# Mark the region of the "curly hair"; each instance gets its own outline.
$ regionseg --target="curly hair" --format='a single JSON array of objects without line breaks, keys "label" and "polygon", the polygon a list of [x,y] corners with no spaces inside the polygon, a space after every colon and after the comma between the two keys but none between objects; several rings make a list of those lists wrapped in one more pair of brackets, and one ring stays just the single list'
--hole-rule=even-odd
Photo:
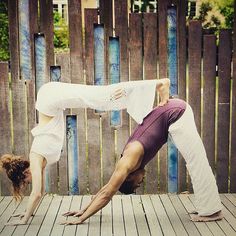
[{"label": "curly hair", "polygon": [[26,184],[24,180],[25,180],[26,176],[25,176],[24,172],[28,167],[29,169],[30,164],[28,160],[24,159],[20,156],[16,156],[9,154],[4,154],[0,159],[0,169],[5,169],[7,175],[10,180],[11,180],[13,189],[13,196],[15,199],[16,200],[21,200],[23,196],[22,191]]}]

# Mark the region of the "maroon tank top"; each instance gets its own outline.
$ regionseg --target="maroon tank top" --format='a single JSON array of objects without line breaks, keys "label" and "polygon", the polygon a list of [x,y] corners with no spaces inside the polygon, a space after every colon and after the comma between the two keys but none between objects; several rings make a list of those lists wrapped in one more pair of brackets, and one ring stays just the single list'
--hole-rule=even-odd
[{"label": "maroon tank top", "polygon": [[160,106],[156,107],[144,118],[143,122],[136,127],[132,134],[129,138],[125,146],[130,143],[134,141],[139,141],[143,146],[144,150],[144,154],[142,162],[140,168],[144,167],[156,154],[161,147],[167,142],[168,136],[168,132],[169,126],[179,119],[185,111],[186,107],[186,102],[180,99],[170,99],[168,103],[164,106]]}]

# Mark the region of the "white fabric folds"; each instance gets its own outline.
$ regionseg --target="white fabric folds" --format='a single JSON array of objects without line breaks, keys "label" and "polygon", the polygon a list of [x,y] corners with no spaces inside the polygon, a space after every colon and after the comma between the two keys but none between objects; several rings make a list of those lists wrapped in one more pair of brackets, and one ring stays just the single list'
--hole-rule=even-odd
[{"label": "white fabric folds", "polygon": [[222,206],[217,187],[215,179],[211,168],[208,161],[204,146],[200,137],[197,130],[194,120],[194,116],[191,107],[187,104],[186,110],[182,116],[174,123],[169,127],[169,134],[177,148],[183,156],[186,162],[186,166],[189,172],[192,181],[195,198],[195,203],[197,212],[201,216],[205,216],[210,215],[219,211],[222,209]]},{"label": "white fabric folds", "polygon": [[[45,126],[37,125],[31,132],[34,138],[31,148],[31,151],[39,154],[45,157],[47,161],[47,164],[52,164],[58,161],[60,158],[61,151],[63,146],[65,130],[64,123],[63,110],[67,108],[82,108],[91,107],[89,108],[105,111],[127,109],[127,111],[137,123],[142,123],[144,117],[152,110],[155,96],[157,80],[150,80],[146,81],[141,81],[125,82],[104,86],[100,86],[75,84],[56,82],[50,82],[42,86],[37,94],[36,109],[43,114],[54,117]],[[119,89],[124,90],[124,95],[120,98],[116,100],[111,100],[111,96]]]}]

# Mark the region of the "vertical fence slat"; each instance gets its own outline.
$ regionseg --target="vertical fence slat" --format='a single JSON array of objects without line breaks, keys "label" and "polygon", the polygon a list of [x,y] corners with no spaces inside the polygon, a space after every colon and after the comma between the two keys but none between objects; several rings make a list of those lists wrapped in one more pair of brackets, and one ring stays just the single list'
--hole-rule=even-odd
[{"label": "vertical fence slat", "polygon": [[53,65],[54,65],[54,46],[53,41],[54,33],[53,14],[53,1],[51,0],[42,0],[38,1],[40,2],[40,32],[44,33],[46,41],[46,50],[47,54],[46,59],[47,63],[46,74],[46,81],[49,81],[49,74],[50,66]]},{"label": "vertical fence slat", "polygon": [[[81,4],[81,0],[73,0],[68,2],[69,24],[70,46],[70,57],[71,79],[71,83],[78,83],[83,84],[85,83],[84,79],[83,68],[84,67],[83,62],[83,58],[84,50],[83,52],[82,27],[82,17]],[[85,117],[85,109],[72,109],[72,113],[76,113],[78,121],[78,133],[79,147],[78,178],[78,182],[80,187],[79,190],[80,194],[87,194],[87,184],[86,165],[87,164],[86,157],[86,140]]]},{"label": "vertical fence slat", "polygon": [[[129,56],[128,55],[128,50],[127,46],[128,42],[128,9],[127,2],[129,1],[120,0],[116,0],[114,1],[115,7],[114,5],[115,13],[115,28],[116,36],[119,36],[120,48],[120,82],[124,82],[129,80],[128,63]],[[117,131],[117,149],[118,159],[129,136],[129,117],[126,111],[121,111],[122,115],[122,127],[120,127]]]},{"label": "vertical fence slat", "polygon": [[189,26],[189,41],[188,45],[189,47],[188,51],[189,69],[189,104],[190,104],[192,108],[194,113],[195,121],[199,134],[201,133],[201,62],[202,40],[202,31],[201,22],[199,21],[190,21]]},{"label": "vertical fence slat", "polygon": [[70,54],[70,58],[71,78],[71,82],[74,83],[83,83],[83,54],[82,33],[82,19],[81,4],[81,0],[69,0],[68,3],[69,25]]},{"label": "vertical fence slat", "polygon": [[69,194],[70,194],[74,195],[79,193],[78,178],[78,139],[77,132],[78,134],[77,125],[77,116],[75,115],[68,115],[66,118],[66,129],[67,149],[68,164],[69,184]]},{"label": "vertical fence slat", "polygon": [[[58,165],[59,174],[58,172],[59,180],[59,194],[62,195],[67,195],[69,192],[68,173],[68,166],[66,140],[66,136],[65,134],[64,143],[61,156],[58,164],[59,166]],[[69,54],[67,53],[63,53],[65,54],[60,54],[56,55],[56,63],[61,66],[61,82],[71,83],[70,78],[68,75],[70,74],[70,67]],[[70,110],[69,109],[66,109],[65,113],[64,111],[64,120],[66,120],[66,115],[70,114]],[[66,121],[65,124],[64,130],[66,130]]]},{"label": "vertical fence slat", "polygon": [[213,35],[205,35],[203,43],[204,47],[203,52],[203,78],[204,82],[203,91],[203,134],[202,138],[206,151],[209,163],[213,171],[215,167],[215,106],[216,84],[216,37]]},{"label": "vertical fence slat", "polygon": [[[50,66],[54,65],[54,46],[53,42],[54,32],[53,11],[53,1],[51,0],[40,0],[40,31],[44,33],[46,42],[46,76],[45,80],[49,82],[50,76]],[[50,192],[54,190],[54,183],[56,183],[58,174],[56,164],[55,164],[48,167]]]},{"label": "vertical fence slat", "polygon": [[[170,3],[172,1],[168,0],[160,0],[158,3],[158,26],[159,30],[158,34],[159,36],[158,43],[159,43],[158,47],[158,51],[159,55],[158,54],[159,68],[159,79],[168,77],[167,54],[168,56],[167,47],[167,7]],[[167,145],[164,145],[161,149],[158,154],[159,156],[159,188],[160,192],[166,192],[167,190]]]},{"label": "vertical fence slat", "polygon": [[[170,91],[172,95],[177,95],[178,93],[178,69],[177,64],[178,66],[177,55],[177,13],[176,6],[172,6],[167,8],[167,19],[168,41],[168,76],[171,82]],[[168,192],[177,192],[178,188],[177,184],[178,178],[178,153],[177,149],[170,138],[168,138]]]},{"label": "vertical fence slat", "polygon": [[218,187],[220,192],[228,192],[228,179],[229,157],[229,139],[230,117],[230,88],[231,66],[231,30],[221,30],[219,37],[219,43],[218,74],[219,78],[218,111],[218,119],[217,152],[217,181]]},{"label": "vertical fence slat", "polygon": [[[9,86],[8,63],[0,62],[0,110],[1,114],[0,125],[0,132],[1,144],[0,157],[4,154],[11,153],[12,151],[11,134],[11,121],[9,101],[10,100],[9,87]],[[12,190],[7,187],[11,186],[10,182],[5,173],[1,173],[0,179],[1,183],[1,192],[0,190],[1,195],[5,196],[10,194],[10,190]]]},{"label": "vertical fence slat", "polygon": [[36,0],[31,0],[30,2],[29,0],[30,16],[30,40],[31,52],[32,69],[31,78],[29,82],[28,80],[26,85],[27,87],[27,112],[28,118],[29,148],[29,152],[31,147],[33,136],[32,138],[31,130],[34,128],[36,119],[35,106],[35,96],[36,98],[35,91],[35,64],[34,59],[35,61],[34,54],[34,36],[37,31],[38,33],[38,1]]},{"label": "vertical fence slat", "polygon": [[[94,111],[90,109],[87,109],[87,136],[88,144],[87,142],[88,147],[87,152],[88,150],[88,170],[89,192],[92,194],[96,193],[100,187],[101,167],[100,158],[99,135],[99,117],[94,115]],[[85,66],[86,70],[86,82],[91,85],[94,84],[94,23],[97,23],[97,9],[85,9],[85,53],[86,59],[85,57],[86,62]]]},{"label": "vertical fence slat", "polygon": [[[131,13],[129,19],[129,36],[130,66],[130,80],[142,80],[143,78],[143,61],[142,34],[142,14],[138,13]],[[137,124],[132,118],[131,120],[131,130],[132,132]],[[136,189],[138,194],[142,194],[144,189],[143,188],[143,183],[140,188]]]},{"label": "vertical fence slat", "polygon": [[[230,167],[231,165],[230,176],[230,192],[236,192],[236,33],[234,33],[233,36],[233,81],[232,100],[232,123],[231,142],[231,160]],[[233,31],[236,32],[236,14],[234,14],[234,26]],[[236,12],[236,0],[234,3],[234,12]]]},{"label": "vertical fence slat", "polygon": [[[143,33],[144,43],[143,41],[144,47],[144,77],[146,80],[151,79],[157,79],[157,14],[155,13],[144,13],[143,18]],[[156,155],[147,166],[146,169],[146,176],[145,180],[146,184],[146,189],[144,190],[148,193],[153,192],[153,193],[157,193],[158,189],[158,159]]]},{"label": "vertical fence slat", "polygon": [[18,1],[14,0],[12,1],[8,1],[8,6],[9,28],[9,42],[15,42],[10,44],[11,73],[12,87],[13,121],[14,136],[13,139],[13,152],[18,155],[28,156],[28,146],[26,130],[27,130],[26,115],[25,89],[25,86],[24,82],[19,80],[20,75],[19,66],[19,52],[18,29],[18,4],[17,6]]},{"label": "vertical fence slat", "polygon": [[[177,12],[178,24],[177,28],[178,40],[178,91],[179,98],[184,99],[185,101],[186,97],[186,47],[186,9],[187,1],[185,0],[180,0],[177,4],[177,8],[178,14]],[[185,161],[180,153],[179,152],[178,169],[178,192],[181,192],[186,191],[186,165]]]},{"label": "vertical fence slat", "polygon": [[[188,95],[188,101],[193,110],[195,122],[200,136],[201,132],[201,62],[202,40],[202,31],[201,22],[199,21],[190,21],[189,25],[188,42],[188,78],[189,82],[188,87],[189,94]],[[192,192],[192,186],[190,177],[188,175],[188,190]]]}]

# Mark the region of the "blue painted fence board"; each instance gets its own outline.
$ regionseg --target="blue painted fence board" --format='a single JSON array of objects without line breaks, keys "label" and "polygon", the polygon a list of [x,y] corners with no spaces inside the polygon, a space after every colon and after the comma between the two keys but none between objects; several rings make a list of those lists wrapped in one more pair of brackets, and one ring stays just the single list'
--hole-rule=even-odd
[{"label": "blue painted fence board", "polygon": [[[105,35],[104,29],[104,25],[102,24],[94,24],[94,84],[97,85],[104,85],[105,83],[105,48],[104,33]],[[103,113],[104,111],[95,110],[95,113]]]},{"label": "blue painted fence board", "polygon": [[77,126],[77,116],[75,115],[70,115],[66,117],[66,134],[67,144],[68,164],[69,184],[69,193],[73,195],[79,193],[78,180],[78,145]]},{"label": "blue painted fence board", "polygon": [[[177,24],[176,26],[177,14],[176,7],[170,7],[167,11],[167,15],[168,35],[168,75],[170,79],[171,83],[170,89],[171,95],[177,95],[178,93],[177,71]],[[168,138],[168,192],[177,192],[178,190],[178,152],[175,146],[172,141]]]},{"label": "blue painted fence board", "polygon": [[29,12],[29,0],[19,0],[18,4],[19,24],[19,42],[20,62],[20,75],[22,80],[28,80],[32,78],[32,66],[31,55],[32,55],[30,39],[30,33]]},{"label": "blue painted fence board", "polygon": [[35,34],[35,65],[36,87],[36,91],[37,93],[39,89],[46,81],[46,43],[44,34],[42,34],[38,33],[40,34]]},{"label": "blue painted fence board", "polygon": [[50,69],[50,81],[54,81],[58,82],[61,81],[61,67],[59,66],[51,66]]},{"label": "blue painted fence board", "polygon": [[[121,82],[120,81],[120,49],[119,38],[117,37],[110,37],[109,40],[109,73],[110,83],[112,84]],[[111,111],[110,124],[112,127],[121,126],[121,111]]]}]

